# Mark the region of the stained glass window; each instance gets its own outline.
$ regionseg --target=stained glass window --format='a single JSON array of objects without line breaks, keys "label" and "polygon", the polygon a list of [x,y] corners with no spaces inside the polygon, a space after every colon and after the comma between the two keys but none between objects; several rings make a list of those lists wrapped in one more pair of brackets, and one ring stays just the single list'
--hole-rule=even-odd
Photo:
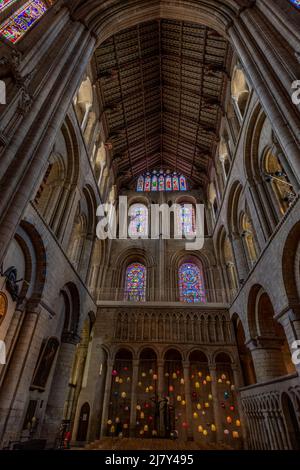
[{"label": "stained glass window", "polygon": [[41,0],[31,0],[26,3],[20,8],[0,26],[0,36],[1,36],[13,43],[17,43],[23,36],[44,14],[48,8],[45,2]]},{"label": "stained glass window", "polygon": [[195,210],[192,204],[182,204],[180,211],[180,214],[178,222],[179,224],[179,232],[184,235],[189,236],[193,236],[195,231]]},{"label": "stained glass window", "polygon": [[203,271],[196,264],[187,262],[181,265],[179,269],[179,283],[180,301],[190,303],[205,302],[206,300],[204,284],[203,275]]},{"label": "stained glass window", "polygon": [[137,192],[164,191],[187,191],[187,183],[186,178],[183,174],[179,176],[177,172],[171,173],[170,169],[165,171],[161,169],[159,170],[154,170],[143,175],[140,175],[137,181],[136,190]]},{"label": "stained glass window", "polygon": [[148,210],[146,206],[142,204],[134,204],[130,207],[129,212],[130,221],[129,226],[129,235],[131,238],[148,237]]},{"label": "stained glass window", "polygon": [[151,176],[148,172],[145,178],[144,191],[146,192],[150,192],[151,190]]},{"label": "stained glass window", "polygon": [[172,179],[171,175],[168,174],[165,179],[165,190],[168,191],[172,191]]},{"label": "stained glass window", "polygon": [[300,9],[300,0],[290,0],[290,4],[291,2],[296,8]]},{"label": "stained glass window", "polygon": [[182,191],[186,191],[187,189],[186,179],[185,176],[181,175],[180,178],[180,190]]},{"label": "stained glass window", "polygon": [[9,6],[16,2],[16,0],[0,0],[0,11],[2,11]]},{"label": "stained glass window", "polygon": [[145,177],[141,176],[138,178],[137,187],[137,192],[143,192],[144,188],[144,178]]},{"label": "stained glass window", "polygon": [[176,173],[174,173],[173,176],[173,191],[179,191],[179,181],[178,177]]},{"label": "stained glass window", "polygon": [[165,182],[164,175],[162,174],[160,174],[159,179],[159,191],[164,191],[165,189]]},{"label": "stained glass window", "polygon": [[127,267],[126,274],[125,295],[125,299],[131,301],[145,301],[146,285],[146,268],[144,265],[137,263],[132,263]]},{"label": "stained glass window", "polygon": [[158,189],[158,179],[156,174],[155,173],[152,177],[152,186],[151,190],[153,191],[157,191]]}]

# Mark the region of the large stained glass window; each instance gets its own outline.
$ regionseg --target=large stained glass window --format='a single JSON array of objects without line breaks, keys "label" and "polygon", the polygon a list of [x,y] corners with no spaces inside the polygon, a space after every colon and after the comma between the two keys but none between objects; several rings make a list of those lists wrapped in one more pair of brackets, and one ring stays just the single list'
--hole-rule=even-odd
[{"label": "large stained glass window", "polygon": [[133,301],[137,302],[141,301],[144,302],[146,298],[146,267],[139,263],[131,263],[127,268],[126,272],[125,291],[125,300]]},{"label": "large stained glass window", "polygon": [[179,285],[180,301],[190,303],[205,302],[206,298],[203,275],[203,270],[195,264],[187,262],[181,265],[179,269]]},{"label": "large stained glass window", "polygon": [[133,204],[129,209],[129,215],[130,219],[129,226],[129,236],[132,238],[137,238],[148,237],[148,210],[146,206],[142,204]]},{"label": "large stained glass window", "polygon": [[289,0],[291,4],[292,3],[296,8],[300,9],[300,0]]},{"label": "large stained glass window", "polygon": [[137,192],[164,191],[187,191],[187,184],[186,177],[175,172],[171,173],[170,169],[165,171],[161,169],[159,171],[155,170],[148,172],[144,175],[140,175],[137,181],[136,190]]},{"label": "large stained glass window", "polygon": [[[27,2],[20,8],[9,17],[0,27],[0,35],[9,41],[13,43],[17,43],[32,26],[44,15],[48,8],[46,2],[41,0],[32,0]],[[5,2],[2,2],[6,8]]]}]

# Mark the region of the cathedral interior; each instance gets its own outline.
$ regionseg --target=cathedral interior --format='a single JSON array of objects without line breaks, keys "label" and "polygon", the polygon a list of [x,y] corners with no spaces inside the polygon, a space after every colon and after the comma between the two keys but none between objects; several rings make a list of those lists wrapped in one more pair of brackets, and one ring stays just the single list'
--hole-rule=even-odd
[{"label": "cathedral interior", "polygon": [[[94,449],[118,440],[141,449],[145,446],[193,446],[200,449],[300,450],[300,359],[294,356],[300,344],[300,111],[300,65],[300,0],[72,0],[0,0],[0,83],[6,99],[0,95],[0,341],[0,449],[64,447]],[[128,237],[97,237],[100,205],[118,216],[120,196],[128,198]],[[150,237],[150,206],[159,205],[169,208],[176,204],[180,211],[170,222],[171,236],[177,227],[184,237],[168,237],[160,227],[158,237]],[[195,232],[196,208],[204,205],[204,242],[201,249],[186,249],[187,238]],[[117,219],[118,230],[126,222]]]}]

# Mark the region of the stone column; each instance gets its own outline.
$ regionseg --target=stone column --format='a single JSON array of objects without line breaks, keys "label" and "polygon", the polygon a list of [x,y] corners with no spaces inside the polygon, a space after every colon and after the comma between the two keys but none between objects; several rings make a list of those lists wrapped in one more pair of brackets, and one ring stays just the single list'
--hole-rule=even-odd
[{"label": "stone column", "polygon": [[212,365],[209,366],[209,371],[211,378],[211,389],[213,400],[213,407],[214,419],[216,427],[217,442],[222,442],[223,440],[223,432],[221,418],[219,413],[218,402],[217,381],[217,376],[216,367]]},{"label": "stone column", "polygon": [[55,371],[52,382],[45,415],[42,433],[47,439],[47,443],[50,447],[54,446],[61,422],[66,417],[64,412],[69,389],[69,384],[73,362],[74,361],[76,345],[78,339],[70,337],[69,339],[62,342],[60,348],[56,363]]},{"label": "stone column", "polygon": [[[157,373],[158,377],[157,384],[157,392],[159,400],[163,399],[164,391],[164,361],[162,360],[158,360],[157,363],[158,372]],[[160,427],[158,431],[160,436],[164,436],[164,428],[162,416],[160,413]]]},{"label": "stone column", "polygon": [[108,415],[110,398],[112,382],[113,361],[109,360],[107,364],[107,370],[105,386],[103,404],[102,418],[100,435],[103,437],[106,435],[107,427]]},{"label": "stone column", "polygon": [[233,252],[238,273],[239,281],[239,285],[241,280],[245,281],[248,275],[248,266],[242,241],[239,235],[240,234],[233,233],[235,234],[231,234],[230,239],[232,246]]},{"label": "stone column", "polygon": [[255,370],[257,382],[263,382],[272,380],[281,376],[285,375],[285,368],[282,357],[282,353],[281,349],[282,345],[282,341],[280,339],[272,338],[260,338],[246,344],[249,348],[251,352]]},{"label": "stone column", "polygon": [[137,395],[138,374],[139,366],[139,360],[136,359],[132,361],[133,372],[132,377],[131,397],[130,414],[130,435],[131,437],[135,437],[136,424],[136,417]]},{"label": "stone column", "polygon": [[185,361],[181,364],[183,365],[184,379],[185,396],[186,406],[186,422],[188,423],[187,434],[187,441],[194,440],[194,439],[192,427],[193,418],[192,413],[191,392],[190,387],[190,363],[189,361]]}]

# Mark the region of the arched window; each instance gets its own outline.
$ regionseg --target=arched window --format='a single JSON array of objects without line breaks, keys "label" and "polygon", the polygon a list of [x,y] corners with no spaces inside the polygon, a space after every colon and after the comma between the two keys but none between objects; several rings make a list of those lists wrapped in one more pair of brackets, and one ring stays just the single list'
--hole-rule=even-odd
[{"label": "arched window", "polygon": [[248,84],[247,83],[246,77],[243,70],[238,66],[234,69],[231,86],[232,98],[239,115],[240,120],[242,120],[245,114],[246,109],[249,96],[250,93]]},{"label": "arched window", "polygon": [[141,238],[148,237],[148,210],[146,206],[142,204],[137,204],[132,205],[129,209],[129,214],[130,220],[128,233],[131,238]]},{"label": "arched window", "polygon": [[144,178],[142,175],[138,178],[137,187],[137,192],[143,192],[144,188]]},{"label": "arched window", "polygon": [[185,191],[187,190],[187,186],[186,179],[184,175],[181,175],[180,178],[180,189],[181,191]]},{"label": "arched window", "polygon": [[168,191],[172,191],[172,178],[170,174],[168,174],[165,179],[165,190]]},{"label": "arched window", "polygon": [[265,179],[269,186],[269,191],[271,194],[271,196],[274,203],[274,198],[276,207],[283,216],[293,201],[295,197],[295,192],[292,185],[289,180],[277,156],[271,151],[266,153],[264,160],[263,169],[266,177]]},{"label": "arched window", "polygon": [[253,227],[252,223],[249,217],[245,212],[242,216],[241,220],[242,236],[243,237],[248,259],[251,265],[253,265],[257,259],[257,249],[256,244]]},{"label": "arched window", "polygon": [[176,173],[174,173],[173,176],[173,191],[179,191],[179,179]]},{"label": "arched window", "polygon": [[133,301],[137,302],[142,300],[142,302],[146,300],[146,267],[139,263],[133,263],[128,266],[126,271],[125,290],[125,300]]},{"label": "arched window", "polygon": [[187,204],[183,203],[182,205],[181,203],[180,213],[178,223],[179,233],[184,236],[193,236],[195,233],[195,209],[193,205],[191,204]]},{"label": "arched window", "polygon": [[155,192],[158,190],[158,179],[156,174],[155,173],[152,177],[152,185],[151,190]]},{"label": "arched window", "polygon": [[189,303],[204,302],[206,301],[206,297],[205,292],[203,274],[203,270],[193,263],[186,262],[181,265],[179,269],[179,285],[180,301]]},{"label": "arched window", "polygon": [[159,191],[164,191],[165,189],[165,182],[164,175],[161,173],[159,177]]}]

